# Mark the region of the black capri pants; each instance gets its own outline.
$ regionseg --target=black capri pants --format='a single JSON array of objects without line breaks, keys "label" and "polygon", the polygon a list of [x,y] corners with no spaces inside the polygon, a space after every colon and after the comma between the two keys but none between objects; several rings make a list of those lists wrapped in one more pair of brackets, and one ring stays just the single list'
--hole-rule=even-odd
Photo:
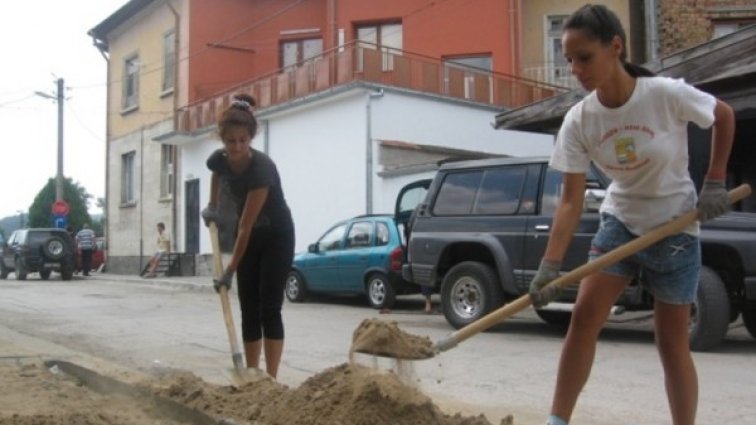
[{"label": "black capri pants", "polygon": [[237,269],[237,288],[241,310],[242,337],[244,342],[253,342],[263,338],[281,341],[284,337],[284,330],[281,313],[287,275],[291,270],[294,253],[294,228],[277,229],[270,226],[259,226],[254,228],[246,251]]}]

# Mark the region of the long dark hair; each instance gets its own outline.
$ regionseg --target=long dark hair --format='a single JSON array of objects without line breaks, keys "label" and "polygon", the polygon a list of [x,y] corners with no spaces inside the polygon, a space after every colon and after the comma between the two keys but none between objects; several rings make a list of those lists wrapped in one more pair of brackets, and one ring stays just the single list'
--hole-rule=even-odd
[{"label": "long dark hair", "polygon": [[247,94],[235,94],[230,105],[221,115],[218,121],[218,130],[222,139],[226,130],[231,127],[243,127],[247,129],[251,137],[255,136],[257,129],[257,121],[252,110],[256,105],[254,98]]},{"label": "long dark hair", "polygon": [[576,11],[568,18],[564,24],[563,30],[573,29],[582,31],[587,37],[594,40],[598,40],[603,44],[610,44],[616,35],[621,39],[622,47],[622,51],[620,59],[626,71],[633,77],[645,77],[654,76],[655,74],[644,67],[628,62],[627,59],[626,36],[625,31],[619,19],[616,14],[603,5],[586,4]]}]

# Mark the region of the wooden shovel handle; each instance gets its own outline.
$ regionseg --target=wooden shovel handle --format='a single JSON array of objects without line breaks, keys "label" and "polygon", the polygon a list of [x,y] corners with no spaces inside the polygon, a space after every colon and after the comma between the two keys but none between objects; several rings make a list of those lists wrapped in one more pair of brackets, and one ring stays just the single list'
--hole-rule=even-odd
[{"label": "wooden shovel handle", "polygon": [[[698,210],[695,209],[615,249],[604,254],[595,260],[587,263],[563,275],[548,284],[562,287],[578,282],[585,277],[601,270],[629,256],[650,246],[664,238],[681,232],[698,219]],[[436,345],[437,351],[444,351],[472,336],[483,331],[533,304],[529,295],[525,294],[517,299],[454,332],[444,341]],[[751,189],[749,185],[743,184],[727,193],[731,204],[740,200],[750,195]]]},{"label": "wooden shovel handle", "polygon": [[[226,327],[233,356],[240,352],[237,337],[235,330],[228,293],[228,289],[224,286],[221,286],[219,294],[223,312],[224,320]],[[213,255],[214,273],[215,279],[220,279],[224,271],[217,226],[212,220],[209,224],[209,229]]]}]

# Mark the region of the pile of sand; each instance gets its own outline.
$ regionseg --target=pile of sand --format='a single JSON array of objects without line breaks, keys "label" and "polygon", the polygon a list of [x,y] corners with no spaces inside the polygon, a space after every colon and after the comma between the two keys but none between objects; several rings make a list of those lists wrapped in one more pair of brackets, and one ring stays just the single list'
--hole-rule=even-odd
[{"label": "pile of sand", "polygon": [[470,417],[445,415],[431,400],[416,389],[404,384],[397,375],[354,364],[341,364],[312,377],[295,389],[289,389],[271,380],[263,380],[239,387],[211,385],[188,373],[163,376],[155,389],[157,393],[214,416],[260,425],[485,425],[492,425],[484,416]]}]

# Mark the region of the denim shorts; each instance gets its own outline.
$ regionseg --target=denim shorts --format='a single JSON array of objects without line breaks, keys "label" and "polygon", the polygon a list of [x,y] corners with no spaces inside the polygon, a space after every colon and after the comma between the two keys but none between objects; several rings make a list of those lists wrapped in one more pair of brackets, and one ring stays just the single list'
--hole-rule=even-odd
[{"label": "denim shorts", "polygon": [[[699,239],[695,236],[685,233],[680,233],[668,237],[602,270],[603,273],[639,279],[644,288],[652,294],[656,300],[671,304],[689,304],[695,301],[701,265],[701,251]],[[636,238],[615,216],[602,212],[599,231],[593,238],[589,255],[589,261]]]}]

